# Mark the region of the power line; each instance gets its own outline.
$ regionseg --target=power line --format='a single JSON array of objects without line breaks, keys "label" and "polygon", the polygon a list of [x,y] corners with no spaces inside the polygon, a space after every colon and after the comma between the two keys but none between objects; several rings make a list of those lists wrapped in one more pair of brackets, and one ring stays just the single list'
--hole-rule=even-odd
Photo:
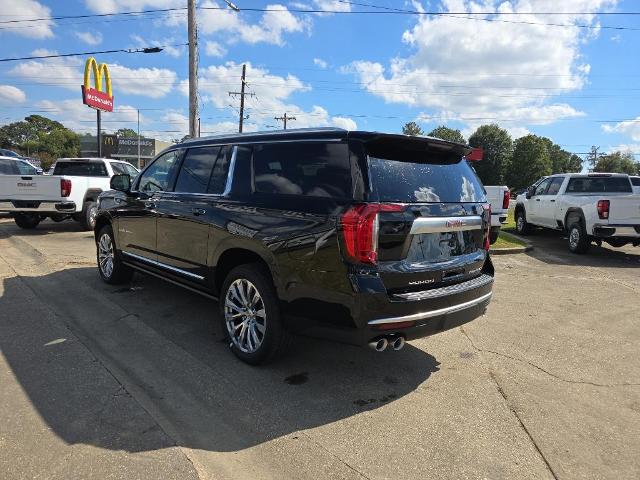
[{"label": "power line", "polygon": [[0,59],[0,62],[18,61],[38,59],[57,58],[90,55],[113,53],[156,53],[161,52],[164,48],[182,46],[187,44],[178,44],[176,45],[157,46],[149,47],[144,47],[132,49],[121,49],[75,53],[59,54],[43,55],[23,57],[5,58]]}]

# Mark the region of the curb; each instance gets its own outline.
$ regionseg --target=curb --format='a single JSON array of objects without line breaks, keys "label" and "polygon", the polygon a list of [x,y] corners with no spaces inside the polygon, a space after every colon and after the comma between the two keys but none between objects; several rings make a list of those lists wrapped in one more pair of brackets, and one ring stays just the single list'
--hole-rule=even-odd
[{"label": "curb", "polygon": [[521,247],[506,248],[490,249],[489,252],[493,255],[503,255],[524,253],[532,250],[533,248],[532,244],[526,239],[510,232],[503,232],[517,239],[526,244],[525,246]]}]

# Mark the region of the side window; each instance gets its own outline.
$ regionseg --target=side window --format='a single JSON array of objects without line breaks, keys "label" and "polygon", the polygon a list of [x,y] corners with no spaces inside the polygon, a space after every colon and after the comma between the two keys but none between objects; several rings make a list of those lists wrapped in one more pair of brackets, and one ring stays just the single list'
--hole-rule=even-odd
[{"label": "side window", "polygon": [[20,173],[15,163],[17,163],[13,160],[4,159],[0,159],[0,174],[7,175],[15,175]]},{"label": "side window", "polygon": [[219,155],[212,172],[207,192],[211,194],[222,194],[226,186],[227,174],[233,151],[233,147],[228,146],[223,148]]},{"label": "side window", "polygon": [[27,163],[26,162],[18,161],[17,166],[21,175],[37,175],[37,172],[35,168]]},{"label": "side window", "polygon": [[348,148],[345,143],[274,143],[254,147],[253,163],[254,167],[254,183],[256,192],[275,194],[300,195],[319,197],[350,198],[352,194],[352,187]]},{"label": "side window", "polygon": [[535,193],[536,196],[544,194],[551,181],[551,179],[546,179],[540,183],[536,188]]},{"label": "side window", "polygon": [[124,164],[125,169],[132,179],[136,177],[139,173],[139,172],[136,168],[131,165],[127,163],[128,164]]},{"label": "side window", "polygon": [[124,165],[117,162],[111,162],[111,167],[115,175],[122,174],[124,174],[129,173],[124,170]]},{"label": "side window", "polygon": [[138,190],[142,192],[147,192],[166,191],[170,185],[174,177],[175,168],[180,157],[181,150],[174,150],[158,157],[141,176],[138,185]]},{"label": "side window", "polygon": [[564,181],[564,177],[557,177],[552,180],[548,190],[545,195],[557,195]]},{"label": "side window", "polygon": [[201,147],[189,149],[186,154],[176,181],[175,192],[198,193],[206,193],[213,170],[220,151],[220,147]]}]

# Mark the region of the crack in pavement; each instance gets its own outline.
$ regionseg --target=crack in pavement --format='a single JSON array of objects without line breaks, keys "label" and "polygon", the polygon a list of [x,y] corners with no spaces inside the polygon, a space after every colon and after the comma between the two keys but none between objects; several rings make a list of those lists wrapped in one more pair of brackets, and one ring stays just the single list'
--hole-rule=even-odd
[{"label": "crack in pavement", "polygon": [[616,387],[625,387],[629,386],[633,387],[640,386],[640,383],[628,383],[630,382],[622,383],[604,384],[581,380],[575,380],[564,378],[545,369],[528,360],[512,356],[504,353],[478,347],[462,326],[460,330],[468,340],[472,346],[477,352],[488,353],[505,358],[526,364],[540,371],[553,378],[565,383],[587,385],[597,387],[613,388]]}]

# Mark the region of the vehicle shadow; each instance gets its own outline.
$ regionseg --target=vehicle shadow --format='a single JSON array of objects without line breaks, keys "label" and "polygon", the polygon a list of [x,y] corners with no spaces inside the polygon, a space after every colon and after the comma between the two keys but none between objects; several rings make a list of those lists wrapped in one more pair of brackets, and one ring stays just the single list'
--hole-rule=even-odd
[{"label": "vehicle shadow", "polygon": [[[5,278],[0,307],[0,348],[12,371],[34,407],[55,433],[68,443],[84,443],[103,448],[136,452],[166,447],[156,436],[147,436],[149,424],[132,420],[125,407],[105,413],[104,407],[114,395],[113,388],[99,388],[81,374],[82,369],[104,366],[121,382],[126,392],[119,392],[134,398],[180,446],[219,452],[239,451],[297,432],[334,423],[370,410],[378,409],[416,391],[440,367],[436,358],[408,344],[402,351],[378,353],[367,349],[298,337],[289,356],[267,366],[251,367],[239,362],[230,352],[223,336],[215,302],[152,277],[136,275],[130,285],[115,287],[102,284],[93,268],[77,268],[34,277]],[[24,287],[23,281],[97,358],[85,362],[64,358],[69,343],[45,346],[47,323],[55,320],[30,318],[33,324],[14,322],[12,301]]]},{"label": "vehicle shadow", "polygon": [[59,222],[55,222],[49,219],[46,219],[39,223],[37,227],[33,229],[22,229],[15,224],[12,218],[6,217],[1,220],[0,222],[3,226],[3,232],[9,236],[17,235],[24,236],[40,236],[63,232],[85,232],[91,236],[93,232],[85,231],[79,223],[70,219],[66,219]]},{"label": "vehicle shadow", "polygon": [[537,229],[524,238],[531,243],[534,248],[525,253],[531,257],[549,264],[567,264],[593,267],[636,268],[640,267],[640,247],[627,246],[619,248],[615,248],[603,242],[601,247],[593,242],[587,254],[573,254],[568,249],[568,242],[566,234],[548,229]]}]

